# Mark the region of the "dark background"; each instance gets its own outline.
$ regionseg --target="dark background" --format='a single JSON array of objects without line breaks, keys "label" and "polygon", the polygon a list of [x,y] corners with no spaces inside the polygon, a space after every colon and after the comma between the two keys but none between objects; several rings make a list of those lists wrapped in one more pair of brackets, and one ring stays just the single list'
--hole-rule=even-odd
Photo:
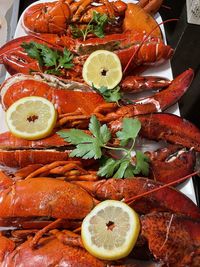
[{"label": "dark background", "polygon": [[[186,0],[164,0],[163,5],[159,11],[162,17],[163,21],[174,18],[179,20],[175,22],[169,22],[164,25],[168,43],[170,45],[174,48],[175,52],[173,57],[171,61],[172,69],[174,77],[189,68],[193,68],[195,72],[195,77],[190,88],[186,94],[182,98],[179,102],[180,111],[182,116],[192,122],[200,128],[200,61],[200,26],[189,24],[187,23],[186,4]],[[200,181],[200,177],[194,177],[194,181],[197,199],[200,205],[199,197]],[[21,0],[20,3],[20,15],[27,6],[36,1],[30,0],[25,1]]]}]

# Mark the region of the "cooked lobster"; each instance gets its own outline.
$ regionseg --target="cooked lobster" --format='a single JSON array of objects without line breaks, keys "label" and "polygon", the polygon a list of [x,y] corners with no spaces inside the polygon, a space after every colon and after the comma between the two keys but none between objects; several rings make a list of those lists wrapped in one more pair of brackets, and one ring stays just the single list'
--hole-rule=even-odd
[{"label": "cooked lobster", "polygon": [[[108,122],[119,119],[123,117],[132,117],[137,115],[163,111],[164,110],[178,101],[191,84],[193,77],[193,71],[189,69],[177,77],[168,87],[152,96],[132,101],[132,104],[122,105],[119,107],[117,103],[106,103],[104,99],[101,96],[85,85],[81,89],[81,85],[82,84],[56,78],[52,76],[39,74],[34,77],[26,75],[19,74],[10,78],[6,81],[5,81],[1,87],[1,101],[4,108],[7,109],[12,103],[21,98],[32,95],[45,97],[51,101],[55,106],[60,116],[58,123],[59,126],[65,125],[68,127],[73,127],[79,122],[83,122],[84,126],[92,114],[96,115],[101,122]],[[90,105],[88,105],[88,101],[90,101]]]},{"label": "cooked lobster", "polygon": [[[137,250],[142,250],[144,255],[146,248],[146,244],[156,260],[159,260],[161,264],[165,264],[168,266],[175,266],[180,267],[185,266],[198,267],[200,262],[199,251],[200,240],[199,237],[199,220],[194,220],[184,216],[171,213],[153,213],[141,216],[141,233],[138,242],[133,250],[133,255],[128,261],[124,258],[123,263],[117,262],[107,262],[96,259],[85,250],[79,235],[69,231],[61,231],[48,227],[34,236],[35,231],[28,231],[22,232],[14,231],[15,241],[12,241],[12,237],[0,236],[1,266],[26,266],[27,258],[33,266],[49,266],[50,263],[53,266],[57,265],[61,266],[66,265],[75,266],[97,266],[101,267],[112,266],[119,266],[123,267],[128,266],[138,267],[143,266],[159,266],[155,263],[152,265],[147,265],[150,263],[143,261],[138,261],[133,258],[138,256]],[[26,234],[29,239],[26,241]],[[15,249],[16,243],[19,243]]]},{"label": "cooked lobster", "polygon": [[[64,0],[60,0],[52,3],[42,3],[34,5],[28,8],[25,13],[23,17],[23,24],[26,30],[29,31],[43,33],[66,33],[69,25],[72,23],[89,23],[92,17],[93,12],[97,12],[101,14],[107,14],[111,20],[123,20],[126,15],[125,11],[131,7],[128,3],[128,5],[122,1],[109,2],[108,0],[102,1],[94,1],[90,0],[88,1],[80,0],[82,1]],[[162,4],[163,0],[159,0],[145,1],[142,0],[137,3],[146,12],[151,14],[155,14]],[[100,2],[101,5],[96,6],[94,2]]]},{"label": "cooked lobster", "polygon": [[[7,71],[11,74],[19,73],[29,74],[34,71],[45,72],[49,68],[41,68],[38,61],[35,59],[30,57],[22,46],[22,43],[30,44],[32,42],[44,45],[56,51],[63,51],[63,47],[67,48],[69,51],[73,52],[74,56],[72,62],[75,65],[70,69],[62,68],[60,76],[67,78],[71,78],[74,80],[82,80],[82,67],[86,59],[89,55],[92,52],[99,49],[104,49],[114,51],[120,58],[123,70],[129,64],[129,69],[133,72],[138,73],[142,71],[139,67],[144,66],[148,66],[154,64],[159,64],[172,57],[173,49],[169,46],[165,45],[161,39],[157,37],[149,36],[143,33],[140,33],[129,31],[120,34],[113,34],[105,36],[103,39],[95,38],[91,38],[85,41],[82,41],[64,36],[45,35],[39,36],[24,36],[13,40],[4,45],[0,50],[0,63],[5,65]],[[130,64],[129,61],[130,59],[134,54],[134,58]]]},{"label": "cooked lobster", "polygon": [[[145,178],[125,179],[113,179],[94,181],[79,181],[67,182],[63,180],[62,175],[55,175],[58,179],[39,176],[38,178],[32,178],[30,174],[22,180],[18,176],[10,177],[1,171],[1,189],[0,194],[1,198],[0,207],[0,218],[6,220],[20,218],[26,219],[43,217],[43,218],[74,219],[83,219],[100,200],[111,199],[120,200],[124,199],[128,201],[131,198],[160,187],[160,183]],[[170,211],[184,214],[193,218],[199,218],[200,215],[199,210],[193,202],[183,194],[169,187],[163,189],[139,198],[132,203],[132,207],[141,214],[148,213],[151,211]],[[42,172],[45,173],[45,167]],[[30,203],[30,195],[32,200]]]}]

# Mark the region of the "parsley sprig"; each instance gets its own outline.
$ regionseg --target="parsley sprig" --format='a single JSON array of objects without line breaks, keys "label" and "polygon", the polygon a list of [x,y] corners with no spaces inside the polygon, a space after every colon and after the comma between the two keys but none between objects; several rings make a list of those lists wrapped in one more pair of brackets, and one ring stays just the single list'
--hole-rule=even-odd
[{"label": "parsley sprig", "polygon": [[43,67],[47,67],[49,68],[43,72],[50,74],[61,75],[61,71],[63,68],[68,69],[72,68],[75,64],[72,64],[73,56],[73,54],[65,48],[64,48],[63,52],[57,51],[59,50],[54,50],[45,45],[35,42],[32,41],[28,43],[24,42],[20,45],[24,48],[26,53],[32,58],[37,60],[41,68]]},{"label": "parsley sprig", "polygon": [[[111,140],[111,133],[106,124],[101,126],[100,123],[95,116],[92,116],[89,125],[89,130],[91,133],[91,135],[87,134],[83,131],[78,129],[72,129],[68,131],[59,131],[58,134],[66,141],[76,146],[76,148],[70,153],[70,157],[80,157],[84,159],[103,159],[103,163],[99,169],[98,174],[100,176],[108,177],[123,178],[132,177],[140,173],[147,176],[149,172],[149,158],[140,151],[136,150],[135,153],[135,162],[132,158],[132,154],[134,147],[135,141],[141,128],[141,124],[139,120],[130,118],[124,118],[122,124],[122,130],[117,132],[116,135],[120,141],[120,147],[115,147],[109,146],[108,142]],[[122,159],[105,158],[104,153],[105,150],[113,150],[118,151],[123,153]],[[127,146],[128,144],[131,144],[128,149]]]},{"label": "parsley sprig", "polygon": [[105,36],[104,33],[104,29],[109,20],[108,16],[105,14],[101,14],[95,11],[93,12],[93,16],[85,28],[81,29],[80,29],[76,26],[72,24],[71,27],[71,32],[74,38],[78,38],[82,37],[84,41],[87,39],[88,34],[93,34],[100,38],[102,38]]}]

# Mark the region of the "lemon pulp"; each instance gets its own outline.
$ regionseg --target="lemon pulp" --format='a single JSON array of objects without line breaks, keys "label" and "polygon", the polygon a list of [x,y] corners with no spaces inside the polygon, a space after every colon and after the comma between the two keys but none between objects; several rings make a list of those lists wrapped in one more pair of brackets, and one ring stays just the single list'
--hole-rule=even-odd
[{"label": "lemon pulp", "polygon": [[137,240],[140,230],[140,225],[139,218],[136,212],[123,202],[112,200],[106,200],[97,205],[83,220],[81,234],[83,243],[86,249],[93,255],[98,258],[108,260],[116,260],[125,257],[130,253],[134,246]]},{"label": "lemon pulp", "polygon": [[122,78],[122,69],[120,60],[116,54],[112,52],[105,50],[98,50],[94,52],[90,54],[90,55],[85,62],[83,66],[83,73],[82,71],[83,78],[87,84],[92,85],[98,89],[102,86],[106,86],[108,89],[112,89],[118,85]]},{"label": "lemon pulp", "polygon": [[46,137],[50,134],[55,125],[57,117],[56,111],[52,103],[46,99],[41,97],[32,96],[30,97],[25,97],[20,99],[14,103],[10,106],[6,113],[6,121],[9,129],[15,136],[30,140],[34,140]]}]

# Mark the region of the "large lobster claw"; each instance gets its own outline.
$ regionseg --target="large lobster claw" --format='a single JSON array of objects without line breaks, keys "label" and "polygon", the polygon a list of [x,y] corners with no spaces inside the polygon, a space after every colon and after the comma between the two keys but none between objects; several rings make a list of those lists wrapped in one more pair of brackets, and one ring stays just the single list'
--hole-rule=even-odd
[{"label": "large lobster claw", "polygon": [[[200,130],[194,125],[188,121],[176,115],[167,113],[153,113],[151,114],[141,115],[137,116],[137,117],[141,123],[141,128],[140,135],[148,139],[157,141],[162,140],[167,141],[173,144],[181,145],[190,149],[193,148],[200,153]],[[120,128],[121,130],[122,120],[117,120],[110,123],[110,128],[114,135]]]},{"label": "large lobster claw", "polygon": [[194,148],[196,151],[200,152],[200,130],[194,125],[188,121],[182,118],[172,114],[164,113],[156,113],[154,114],[142,115],[138,117],[142,125],[141,134],[144,137],[155,140],[165,140],[171,143],[179,144],[190,149],[190,148]]},{"label": "large lobster claw", "polygon": [[148,242],[149,249],[153,254],[155,258],[161,260],[169,266],[175,266],[179,267],[186,266],[197,267],[200,263],[199,249],[200,243],[200,235],[199,231],[200,227],[200,220],[193,220],[190,218],[175,214],[167,213],[152,213],[141,217],[142,231],[142,236],[144,236]]},{"label": "large lobster claw", "polygon": [[173,145],[171,145],[166,148],[163,148],[151,153],[150,170],[150,178],[164,183],[168,183],[176,180],[179,178],[183,177],[192,173],[194,169],[195,163],[196,161],[195,152],[196,151],[192,150],[187,151],[186,149],[179,146]]},{"label": "large lobster claw", "polygon": [[[28,74],[32,71],[41,71],[38,63],[36,60],[29,57],[22,47],[23,42],[32,42],[32,41],[43,44],[46,44],[46,42],[33,36],[24,36],[17,38],[8,42],[3,46],[0,49],[0,64],[4,64],[4,65],[8,72],[12,75],[16,73],[21,73]],[[61,49],[60,47],[55,44],[56,45],[50,45],[49,43],[49,47],[53,47],[59,50]]]}]

